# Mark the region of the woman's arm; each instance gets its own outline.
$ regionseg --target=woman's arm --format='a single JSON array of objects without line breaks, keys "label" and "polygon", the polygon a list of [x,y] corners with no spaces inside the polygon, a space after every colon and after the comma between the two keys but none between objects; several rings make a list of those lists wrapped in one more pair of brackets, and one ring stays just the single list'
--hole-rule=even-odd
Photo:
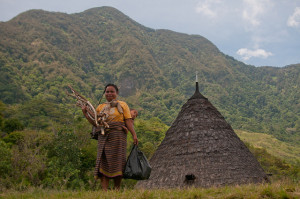
[{"label": "woman's arm", "polygon": [[89,117],[87,111],[88,113],[87,108],[88,107],[84,106],[82,107],[82,111],[84,115],[91,125],[92,123],[93,126],[97,126],[96,125],[95,121],[94,121]]},{"label": "woman's arm", "polygon": [[137,137],[136,132],[135,132],[133,124],[132,119],[126,119],[125,122],[126,126],[131,133],[133,137],[134,144],[136,145],[138,144],[138,140]]}]

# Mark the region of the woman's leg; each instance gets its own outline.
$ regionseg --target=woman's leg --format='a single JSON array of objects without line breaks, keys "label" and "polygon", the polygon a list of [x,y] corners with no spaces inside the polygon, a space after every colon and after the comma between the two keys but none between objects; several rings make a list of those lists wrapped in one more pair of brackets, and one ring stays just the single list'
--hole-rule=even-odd
[{"label": "woman's leg", "polygon": [[114,188],[118,190],[120,189],[122,178],[122,176],[118,176],[114,178]]},{"label": "woman's leg", "polygon": [[103,190],[106,191],[107,191],[109,183],[109,178],[103,175],[101,177],[101,185]]}]

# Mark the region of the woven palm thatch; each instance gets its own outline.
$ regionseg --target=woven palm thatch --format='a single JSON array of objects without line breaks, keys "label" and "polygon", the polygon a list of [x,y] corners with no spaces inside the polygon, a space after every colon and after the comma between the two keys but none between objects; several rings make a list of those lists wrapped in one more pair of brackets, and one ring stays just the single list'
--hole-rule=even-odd
[{"label": "woven palm thatch", "polygon": [[235,133],[231,126],[225,120],[218,110],[199,92],[198,85],[196,81],[196,92],[183,106],[176,119],[168,130],[164,139],[153,156],[150,161],[152,168],[151,177],[147,180],[138,182],[136,188],[170,188],[190,186],[203,187],[218,186],[235,184],[258,183],[268,181],[267,176],[253,155]]}]

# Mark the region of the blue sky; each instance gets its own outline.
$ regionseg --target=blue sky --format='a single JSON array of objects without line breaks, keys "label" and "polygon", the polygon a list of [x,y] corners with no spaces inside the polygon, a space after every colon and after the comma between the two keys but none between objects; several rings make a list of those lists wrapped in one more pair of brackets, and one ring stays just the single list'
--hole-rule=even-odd
[{"label": "blue sky", "polygon": [[215,44],[222,52],[235,58],[247,64],[258,66],[273,66],[280,67],[292,64],[300,63],[300,0],[184,0],[81,0],[0,0],[0,21],[7,21],[21,13],[31,9],[42,9],[48,11],[52,11],[68,13],[77,13],[93,7],[110,6],[114,7],[142,25],[155,29],[167,29],[183,33],[199,35],[203,36]]}]

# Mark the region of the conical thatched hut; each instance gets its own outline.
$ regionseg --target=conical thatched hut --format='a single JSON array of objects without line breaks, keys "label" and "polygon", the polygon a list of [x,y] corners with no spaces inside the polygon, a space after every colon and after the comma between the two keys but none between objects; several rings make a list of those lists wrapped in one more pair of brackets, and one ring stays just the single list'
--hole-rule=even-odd
[{"label": "conical thatched hut", "polygon": [[201,187],[217,186],[234,184],[257,183],[268,181],[267,176],[253,155],[235,133],[231,126],[225,120],[218,110],[199,92],[198,85],[196,81],[196,92],[183,106],[176,119],[168,130],[164,139],[153,156],[150,161],[152,168],[151,177],[147,180],[138,182],[136,187],[141,188],[169,188],[190,186]]}]

